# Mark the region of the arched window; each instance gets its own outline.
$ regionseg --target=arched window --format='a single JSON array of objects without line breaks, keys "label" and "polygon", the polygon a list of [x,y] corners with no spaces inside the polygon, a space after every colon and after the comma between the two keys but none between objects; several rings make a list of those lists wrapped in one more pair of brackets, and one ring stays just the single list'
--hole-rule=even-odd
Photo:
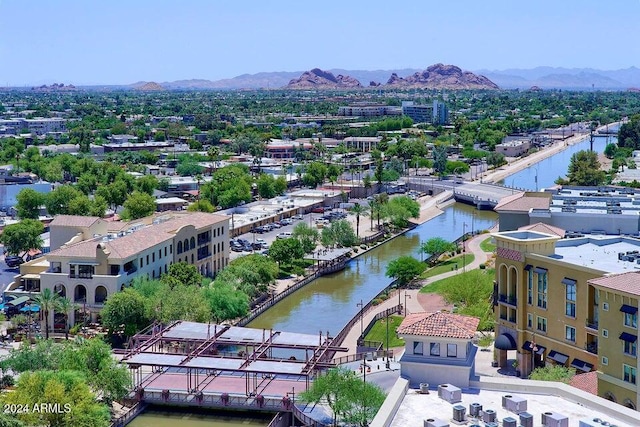
[{"label": "arched window", "polygon": [[188,251],[190,249],[189,247],[189,243],[188,239],[184,239],[183,245],[184,249],[184,251]]},{"label": "arched window", "polygon": [[177,253],[180,254],[181,254],[183,250],[183,246],[181,241],[179,241],[177,245]]},{"label": "arched window", "polygon": [[626,398],[623,403],[623,405],[633,410],[636,410],[636,407],[634,403],[628,398]]},{"label": "arched window", "polygon": [[617,401],[614,394],[610,392],[606,392],[603,396],[604,398],[613,402],[617,402]]},{"label": "arched window", "polygon": [[95,303],[98,304],[102,304],[106,301],[107,297],[107,291],[105,287],[101,285],[100,285],[96,287],[95,294]]},{"label": "arched window", "polygon": [[191,237],[190,242],[190,249],[194,249],[196,246],[196,242],[194,237]]},{"label": "arched window", "polygon": [[81,284],[77,284],[75,288],[74,293],[74,302],[79,303],[87,302],[86,301],[87,292],[85,286]]},{"label": "arched window", "polygon": [[53,289],[54,293],[58,295],[62,298],[66,297],[66,287],[62,284],[56,284]]}]

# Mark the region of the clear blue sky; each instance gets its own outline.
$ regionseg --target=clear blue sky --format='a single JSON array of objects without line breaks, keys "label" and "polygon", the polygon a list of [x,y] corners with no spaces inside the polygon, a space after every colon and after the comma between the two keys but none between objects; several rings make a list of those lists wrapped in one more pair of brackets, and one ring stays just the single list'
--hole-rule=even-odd
[{"label": "clear blue sky", "polygon": [[466,70],[520,68],[530,68],[542,65],[562,67],[591,67],[601,69],[617,69],[640,65],[640,0],[484,0],[412,0],[396,1],[325,0],[319,1],[287,0],[0,0],[0,87],[60,82],[71,84],[127,84],[142,80],[159,82],[193,78],[218,79],[263,71],[301,71],[313,68],[376,69],[423,68],[435,63],[455,64]]}]

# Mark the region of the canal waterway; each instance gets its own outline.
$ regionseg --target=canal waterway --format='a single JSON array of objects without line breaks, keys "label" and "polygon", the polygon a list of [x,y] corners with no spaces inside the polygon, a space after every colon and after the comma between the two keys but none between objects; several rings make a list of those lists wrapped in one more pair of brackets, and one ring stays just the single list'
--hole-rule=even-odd
[{"label": "canal waterway", "polygon": [[180,409],[163,410],[158,408],[151,408],[135,418],[132,422],[128,424],[128,427],[262,427],[267,426],[275,414],[264,414],[253,412],[196,412],[193,408],[180,410]]},{"label": "canal waterway", "polygon": [[[249,327],[281,330],[302,333],[330,332],[334,336],[358,311],[358,304],[361,300],[366,304],[392,281],[385,274],[387,264],[397,257],[408,254],[420,258],[419,244],[433,237],[441,237],[449,241],[457,239],[466,231],[486,229],[494,225],[498,216],[492,211],[477,211],[472,207],[458,202],[444,209],[444,213],[427,222],[349,262],[346,269],[333,275],[322,277],[283,300],[250,323]],[[204,427],[267,426],[270,420],[249,413],[230,414],[226,413],[199,414],[188,411],[162,411],[153,409],[138,416],[129,425],[133,427]],[[517,188],[533,190],[551,187],[559,176],[565,177],[572,154],[590,148],[589,137],[583,141],[571,146],[557,154],[508,177],[499,184]],[[614,138],[594,138],[594,150],[602,153],[607,143],[618,141]],[[364,218],[361,226],[370,226],[369,218]]]},{"label": "canal waterway", "polygon": [[[250,323],[248,327],[282,330],[286,331],[311,334],[329,331],[331,335],[337,334],[351,318],[357,314],[360,301],[367,303],[393,281],[385,275],[387,264],[400,256],[410,254],[420,259],[419,247],[421,243],[433,237],[441,237],[448,241],[452,241],[460,237],[464,231],[469,231],[489,228],[495,224],[498,215],[491,211],[477,211],[472,207],[458,202],[444,209],[444,213],[396,238],[350,261],[343,271],[321,278],[301,289],[268,310]],[[369,220],[364,219],[369,227]]]},{"label": "canal waterway", "polygon": [[[564,150],[558,153],[508,177],[503,180],[498,182],[498,184],[518,189],[535,190],[540,190],[551,187],[555,185],[555,180],[559,177],[566,177],[572,155],[582,150],[590,150],[590,141],[587,135],[583,141],[568,147]],[[595,137],[593,143],[593,150],[601,154],[608,143],[617,143],[617,138]],[[610,130],[615,130],[613,126]]]}]

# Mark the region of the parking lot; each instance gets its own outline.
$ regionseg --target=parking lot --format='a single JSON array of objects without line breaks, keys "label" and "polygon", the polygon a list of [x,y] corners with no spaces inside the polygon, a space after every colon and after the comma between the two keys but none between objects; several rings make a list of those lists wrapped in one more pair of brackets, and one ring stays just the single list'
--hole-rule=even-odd
[{"label": "parking lot", "polygon": [[[305,215],[297,215],[291,218],[290,224],[287,218],[284,225],[279,221],[277,225],[271,222],[270,227],[256,227],[254,232],[245,233],[231,240],[230,253],[230,261],[244,255],[254,253],[262,253],[266,255],[269,247],[278,237],[283,238],[290,237],[296,224],[303,222],[321,231],[322,227],[329,224],[331,220],[343,219],[350,220],[355,228],[355,216],[349,215],[347,210],[343,209],[329,209],[323,209],[323,212],[316,211]],[[351,200],[352,203],[359,203],[366,206],[368,204],[366,200]],[[365,227],[365,223],[361,216],[361,233]]]}]

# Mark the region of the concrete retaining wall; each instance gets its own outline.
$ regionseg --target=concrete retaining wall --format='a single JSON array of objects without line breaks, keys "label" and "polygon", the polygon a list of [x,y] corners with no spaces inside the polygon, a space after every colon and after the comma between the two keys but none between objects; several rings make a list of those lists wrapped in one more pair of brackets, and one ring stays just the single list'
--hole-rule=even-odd
[{"label": "concrete retaining wall", "polygon": [[408,390],[409,383],[406,379],[399,378],[395,383],[375,417],[371,422],[370,427],[388,427],[393,420]]}]

